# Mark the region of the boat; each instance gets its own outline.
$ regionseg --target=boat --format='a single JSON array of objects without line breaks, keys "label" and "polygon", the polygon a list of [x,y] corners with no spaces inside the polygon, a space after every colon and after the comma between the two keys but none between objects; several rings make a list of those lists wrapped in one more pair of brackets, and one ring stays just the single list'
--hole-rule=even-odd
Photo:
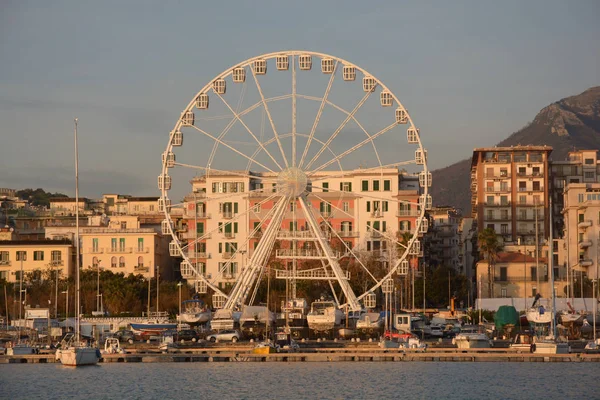
[{"label": "boat", "polygon": [[311,305],[311,310],[307,315],[308,328],[316,332],[323,332],[332,331],[336,326],[340,326],[342,324],[343,316],[343,312],[339,310],[334,301],[321,299],[313,302]]},{"label": "boat", "polygon": [[532,353],[536,349],[533,347],[534,341],[534,336],[529,332],[523,332],[515,335],[513,342],[508,346],[512,349],[522,351],[528,351]]},{"label": "boat", "polygon": [[27,344],[21,343],[20,343],[13,345],[10,341],[6,343],[6,355],[28,355],[35,354],[37,353],[37,349]]},{"label": "boat", "polygon": [[239,320],[240,329],[244,337],[252,339],[263,339],[268,337],[269,327],[271,329],[276,317],[269,310],[266,306],[243,306],[242,313]]},{"label": "boat", "polygon": [[[66,340],[61,347],[55,354],[55,358],[60,361],[62,365],[69,366],[73,366],[96,365],[101,357],[100,351],[97,347],[92,347],[89,342],[85,342],[81,340],[80,327],[80,313],[76,311],[75,316],[76,320],[75,327],[75,333]],[[80,253],[79,222],[79,207],[76,207],[76,230],[75,234],[76,246],[76,310],[80,310],[80,270],[81,266]],[[74,140],[75,148],[75,169],[76,191],[76,204],[79,205],[78,164],[77,127],[78,118],[75,118]]]},{"label": "boat", "polygon": [[570,303],[571,302],[567,302],[568,310],[565,310],[560,313],[560,319],[562,324],[568,324],[572,323],[583,322],[584,316],[583,314],[579,313],[574,309]]},{"label": "boat", "polygon": [[308,325],[306,317],[308,308],[307,300],[303,298],[296,298],[281,302],[281,311],[277,316],[277,322],[276,324],[278,328],[289,328],[294,338],[299,338],[305,335],[308,331]]},{"label": "boat", "polygon": [[491,346],[490,340],[486,333],[486,329],[481,325],[466,325],[461,328],[461,331],[457,334],[453,340],[454,344],[460,349],[483,348],[490,348]]},{"label": "boat", "polygon": [[256,344],[253,348],[252,351],[253,354],[268,354],[277,353],[278,349],[276,345],[269,340],[267,340]]},{"label": "boat", "polygon": [[168,312],[150,312],[144,322],[131,322],[130,326],[135,335],[143,337],[158,335],[167,330],[173,329],[177,329],[177,323],[168,322]]},{"label": "boat", "polygon": [[202,300],[198,299],[192,299],[190,300],[186,300],[182,302],[182,312],[178,317],[179,323],[184,323],[190,326],[194,326],[204,324],[210,321],[212,314],[210,310]]},{"label": "boat", "polygon": [[106,338],[105,343],[104,350],[100,353],[105,354],[125,354],[125,350],[124,349],[120,347],[120,343],[118,339],[116,338]]},{"label": "boat", "polygon": [[293,338],[293,336],[290,330],[285,329],[277,332],[275,336],[275,345],[278,349],[279,352],[295,352],[299,350],[299,346],[297,342]]},{"label": "boat", "polygon": [[365,334],[369,336],[376,333],[380,333],[383,326],[383,320],[380,313],[376,312],[366,312],[360,316],[360,317],[356,322],[356,329],[359,334]]},{"label": "boat", "polygon": [[541,295],[537,294],[531,307],[526,311],[527,319],[531,324],[550,324],[553,314],[551,308],[547,308],[543,306],[540,302]]}]

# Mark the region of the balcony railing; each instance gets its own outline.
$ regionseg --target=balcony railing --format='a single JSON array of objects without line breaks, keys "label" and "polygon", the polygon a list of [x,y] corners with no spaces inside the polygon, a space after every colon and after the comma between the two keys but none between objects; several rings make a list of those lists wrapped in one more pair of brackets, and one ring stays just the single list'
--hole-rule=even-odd
[{"label": "balcony railing", "polygon": [[132,253],[133,249],[132,247],[120,247],[116,248],[106,248],[106,252],[109,253],[121,254]]},{"label": "balcony railing", "polygon": [[135,249],[135,253],[141,254],[142,253],[149,253],[149,247],[138,247],[136,248]]},{"label": "balcony railing", "polygon": [[222,254],[222,258],[225,259],[230,259],[234,258],[234,257],[236,253],[234,252],[223,252]]},{"label": "balcony railing", "polygon": [[233,218],[233,214],[234,215],[232,211],[223,211],[222,214],[222,218],[226,219],[230,219]]},{"label": "balcony railing", "polygon": [[0,260],[0,266],[10,266],[12,265],[10,260]]},{"label": "balcony railing", "polygon": [[518,192],[535,192],[544,191],[544,187],[542,186],[538,186],[540,187],[520,187],[518,188]]},{"label": "balcony railing", "polygon": [[211,258],[211,254],[206,252],[196,252],[192,250],[191,250],[189,251],[188,252],[188,257],[191,258],[205,259],[209,259]]},{"label": "balcony railing", "polygon": [[487,192],[510,192],[511,190],[512,189],[508,186],[504,187],[486,187],[485,190]]},{"label": "balcony railing", "polygon": [[150,271],[150,269],[149,267],[141,266],[138,265],[134,267],[134,272],[142,273],[146,273]]},{"label": "balcony railing", "polygon": [[104,251],[104,249],[102,248],[89,248],[88,253],[91,254],[102,254]]},{"label": "balcony railing", "polygon": [[206,219],[211,218],[211,214],[209,213],[204,212],[200,211],[194,212],[194,210],[185,210],[184,215],[186,217],[191,218]]},{"label": "balcony railing", "polygon": [[510,201],[504,202],[493,202],[495,201],[490,202],[486,201],[484,204],[485,206],[492,207],[509,207],[511,206],[511,202]]},{"label": "balcony railing", "polygon": [[536,282],[539,280],[539,282],[548,282],[549,278],[548,276],[540,276],[539,279],[536,276],[526,276],[526,277],[522,275],[512,275],[508,276],[504,276],[494,277],[494,282]]},{"label": "balcony railing", "polygon": [[62,266],[64,265],[64,261],[62,260],[51,260],[49,264],[49,266]]},{"label": "balcony railing", "polygon": [[359,237],[359,232],[355,231],[343,230],[339,230],[341,231],[337,231],[337,233],[340,237],[345,238]]},{"label": "balcony railing", "polygon": [[194,240],[197,238],[202,240],[211,238],[211,234],[197,232],[193,231],[182,232],[182,238],[185,239],[189,239]]},{"label": "balcony railing", "polygon": [[487,179],[501,179],[510,178],[512,174],[508,173],[495,173],[489,174],[487,173],[483,176]]},{"label": "balcony railing", "polygon": [[407,210],[399,209],[401,210],[397,210],[396,215],[398,217],[415,217],[420,215],[420,211],[411,209],[412,210]]},{"label": "balcony railing", "polygon": [[[276,252],[276,258],[295,258],[318,259],[326,259],[327,257],[318,250],[314,249],[277,249]],[[333,258],[340,258],[340,253],[338,252],[334,252]]]}]

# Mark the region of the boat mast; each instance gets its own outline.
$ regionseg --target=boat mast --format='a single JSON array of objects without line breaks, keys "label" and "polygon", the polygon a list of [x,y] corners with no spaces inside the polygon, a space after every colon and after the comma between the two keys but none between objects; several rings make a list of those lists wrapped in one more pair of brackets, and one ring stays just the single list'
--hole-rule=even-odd
[{"label": "boat mast", "polygon": [[79,226],[79,201],[78,156],[78,143],[77,141],[78,137],[77,132],[78,118],[74,118],[74,135],[75,157],[75,179],[76,187],[75,191],[76,209],[76,231],[75,235],[76,243],[76,308],[75,333],[76,341],[80,341],[80,328],[79,324],[80,302],[80,249]]},{"label": "boat mast", "polygon": [[551,197],[549,199],[548,210],[550,210],[549,215],[549,227],[550,225],[549,234],[549,256],[548,265],[550,269],[551,282],[552,302],[552,311],[551,326],[553,334],[554,339],[556,340],[557,334],[557,328],[555,319],[556,317],[556,298],[554,286],[554,279],[553,256],[553,243],[552,222],[553,224],[552,215],[552,202]]}]

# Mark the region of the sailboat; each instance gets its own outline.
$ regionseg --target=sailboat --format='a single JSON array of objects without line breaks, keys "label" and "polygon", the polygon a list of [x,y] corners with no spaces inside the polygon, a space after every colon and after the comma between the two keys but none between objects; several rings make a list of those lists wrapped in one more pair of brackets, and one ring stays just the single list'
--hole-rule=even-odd
[{"label": "sailboat", "polygon": [[[551,279],[550,289],[552,292],[552,304],[550,312],[551,316],[550,322],[551,332],[548,336],[540,339],[534,337],[534,342],[531,347],[534,353],[549,354],[565,354],[569,353],[569,346],[567,342],[558,341],[556,318],[556,296],[554,286],[553,248],[553,240],[552,229],[550,229],[549,242],[550,243],[549,250],[550,253],[548,258],[549,262],[549,268]],[[553,227],[552,220],[552,214],[550,211],[549,216],[550,217],[549,226]],[[548,209],[552,211],[552,202],[550,198]]]},{"label": "sailboat", "polygon": [[[269,325],[272,325],[273,320],[269,307],[270,275],[269,271],[267,279],[267,306],[263,308],[265,328],[264,334],[265,340],[256,344],[252,350],[252,354],[264,354],[277,353],[278,349],[275,345],[270,339],[269,332]],[[252,307],[246,306],[243,313],[240,319],[240,326],[242,326],[242,319],[247,310]],[[257,318],[260,319],[260,315],[257,315]]]},{"label": "sailboat", "polygon": [[75,334],[67,336],[63,341],[61,348],[56,351],[55,359],[60,361],[62,365],[71,366],[75,366],[94,365],[98,363],[101,355],[99,349],[91,346],[87,343],[82,342],[80,330],[80,251],[79,224],[79,198],[78,175],[78,158],[77,135],[77,125],[78,119],[75,117],[75,128],[74,132],[75,140],[75,168],[76,190],[76,285],[76,302],[75,325]]},{"label": "sailboat", "polygon": [[153,336],[158,336],[163,332],[167,330],[177,329],[177,323],[169,322],[169,317],[168,312],[159,312],[159,275],[157,270],[156,277],[157,283],[156,312],[150,312],[150,278],[148,281],[148,310],[145,322],[134,322],[130,323],[130,327],[136,336],[144,340],[149,339]]}]

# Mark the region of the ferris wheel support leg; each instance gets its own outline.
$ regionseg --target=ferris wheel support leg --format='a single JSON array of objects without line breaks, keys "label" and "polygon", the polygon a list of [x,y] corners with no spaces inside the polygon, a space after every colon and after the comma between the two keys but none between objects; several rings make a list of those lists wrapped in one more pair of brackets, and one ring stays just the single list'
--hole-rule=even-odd
[{"label": "ferris wheel support leg", "polygon": [[259,242],[250,260],[249,265],[243,272],[232,290],[224,308],[232,310],[238,305],[242,305],[245,301],[260,272],[268,260],[276,239],[277,233],[281,225],[289,199],[286,197],[282,197],[276,206],[276,210],[271,221],[268,226],[263,236]]},{"label": "ferris wheel support leg", "polygon": [[303,209],[305,216],[310,228],[315,235],[320,246],[324,253],[347,300],[350,307],[353,311],[358,311],[362,308],[348,281],[344,278],[344,274],[331,248],[324,238],[319,233],[319,227],[313,213],[309,209],[305,196],[300,196],[299,201]]}]

